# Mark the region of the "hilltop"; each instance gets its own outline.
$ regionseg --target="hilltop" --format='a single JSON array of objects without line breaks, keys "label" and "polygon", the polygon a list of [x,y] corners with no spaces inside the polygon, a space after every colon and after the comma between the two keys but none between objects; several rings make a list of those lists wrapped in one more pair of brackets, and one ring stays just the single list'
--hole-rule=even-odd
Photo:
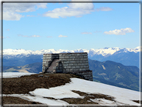
[{"label": "hilltop", "polygon": [[[120,87],[134,90],[138,91],[139,89],[139,71],[138,67],[134,66],[127,66],[123,65],[120,63],[115,62],[111,61],[106,61],[102,62],[94,60],[90,60],[90,59],[88,60],[89,64],[89,69],[93,71],[93,80],[99,82],[103,83]],[[3,66],[3,71],[6,72],[22,72],[37,73],[41,72],[42,68],[42,62],[38,62],[36,63],[29,64],[22,66]]]},{"label": "hilltop", "polygon": [[[85,80],[80,77],[70,74],[28,74],[28,73],[23,76],[19,73],[20,76],[18,76],[18,73],[8,73],[6,78],[6,74],[4,72],[4,77],[2,81],[4,83],[2,84],[3,90],[3,103],[6,104],[36,104],[55,105],[53,106],[62,105],[67,106],[70,104],[86,104],[107,105],[140,105],[140,92],[138,92],[126,89],[108,85],[91,81]],[[15,74],[15,77],[10,77]]]}]

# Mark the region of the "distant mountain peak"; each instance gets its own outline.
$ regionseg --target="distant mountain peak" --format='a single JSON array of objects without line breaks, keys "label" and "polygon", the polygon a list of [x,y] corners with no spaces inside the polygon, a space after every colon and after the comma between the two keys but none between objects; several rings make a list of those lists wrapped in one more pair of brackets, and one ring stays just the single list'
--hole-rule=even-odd
[{"label": "distant mountain peak", "polygon": [[88,56],[92,56],[96,54],[99,55],[106,56],[111,55],[117,52],[134,52],[136,53],[140,51],[140,46],[137,47],[133,49],[127,48],[123,48],[113,47],[111,48],[107,47],[99,49],[93,49],[93,48],[89,50],[88,49],[84,49],[68,50],[63,50],[61,49],[57,50],[53,49],[49,49],[45,50],[46,49],[38,50],[34,50],[36,51],[31,50],[19,49],[4,49],[3,51],[3,55],[10,55],[14,56],[19,55],[26,55],[24,56],[28,55],[32,55],[30,54],[37,55],[41,55],[45,53],[65,53],[74,52],[72,53],[77,52],[86,52],[90,55]]}]

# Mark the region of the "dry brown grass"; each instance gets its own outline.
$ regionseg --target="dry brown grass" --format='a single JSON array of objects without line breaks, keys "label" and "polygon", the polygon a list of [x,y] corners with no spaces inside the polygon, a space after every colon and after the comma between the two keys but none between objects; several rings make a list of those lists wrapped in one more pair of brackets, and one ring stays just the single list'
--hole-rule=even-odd
[{"label": "dry brown grass", "polygon": [[[91,101],[87,98],[82,99],[80,98],[64,98],[60,100],[63,100],[70,104],[98,104],[98,103]],[[88,103],[88,101],[89,101],[89,102]]]},{"label": "dry brown grass", "polygon": [[20,98],[18,97],[7,96],[3,96],[2,100],[3,102],[3,104],[42,104],[38,102],[36,102],[28,101]]},{"label": "dry brown grass", "polygon": [[84,97],[91,99],[89,98],[93,99],[98,98],[102,98],[107,100],[116,101],[113,99],[115,98],[108,95],[100,94],[90,94],[83,92],[72,90],[74,92],[80,95],[81,96],[86,96]]},{"label": "dry brown grass", "polygon": [[[47,88],[59,86],[63,85],[70,82],[70,78],[74,77],[78,77],[72,74],[61,74],[55,73],[57,74],[35,74],[26,76],[22,76],[19,78],[3,78],[2,81],[2,93],[5,94],[30,94],[29,91],[32,91],[38,88]],[[18,97],[5,96],[1,99],[3,100],[3,104],[39,104],[41,103],[27,101]],[[53,99],[54,98],[46,97],[49,99]]]},{"label": "dry brown grass", "polygon": [[[2,93],[5,94],[29,94],[29,91],[32,91],[38,88],[47,88],[59,86],[63,85],[70,82],[70,78],[76,77],[79,78],[81,77],[71,74],[62,74],[58,73],[60,74],[35,74],[27,76],[23,76],[19,78],[3,78],[2,81]],[[101,94],[90,94],[83,92],[72,90],[74,92],[80,95],[85,97],[83,99],[79,98],[66,98],[60,99],[69,103],[70,104],[96,104],[100,105],[96,102],[94,102],[89,99],[102,98],[113,101],[115,101],[113,97],[107,95]],[[33,102],[27,101],[17,97],[7,97],[9,96],[5,97],[4,95],[3,100],[3,104],[41,104],[37,102]],[[57,100],[57,99],[50,97],[43,97],[49,99]]]},{"label": "dry brown grass", "polygon": [[2,81],[2,93],[5,94],[26,94],[30,92],[28,91],[32,91],[36,89],[37,88],[47,88],[59,86],[63,85],[70,82],[70,78],[75,77],[77,76],[70,74],[32,74],[34,75],[24,76],[23,76],[19,78],[3,78]]},{"label": "dry brown grass", "polygon": [[63,100],[69,103],[70,104],[99,104],[96,102],[94,102],[89,99],[92,99],[101,98],[113,101],[115,102],[114,98],[110,96],[102,94],[90,94],[83,92],[72,90],[74,92],[80,95],[80,96],[84,96],[84,98],[83,99],[79,98],[64,98],[60,100]]},{"label": "dry brown grass", "polygon": [[142,104],[142,101],[138,100],[131,100],[134,102]]}]

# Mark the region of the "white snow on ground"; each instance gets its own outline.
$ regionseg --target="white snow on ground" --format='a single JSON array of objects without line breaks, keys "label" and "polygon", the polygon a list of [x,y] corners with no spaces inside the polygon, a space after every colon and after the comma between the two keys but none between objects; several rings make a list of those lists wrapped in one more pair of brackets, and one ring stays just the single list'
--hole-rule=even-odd
[{"label": "white snow on ground", "polygon": [[101,105],[105,105],[103,104],[111,106],[124,105],[124,103],[121,103],[108,100],[99,98],[95,99],[89,99],[92,101],[100,104]]},{"label": "white snow on ground", "polygon": [[6,94],[8,95],[4,94],[3,96],[8,96],[19,97],[25,100],[37,102],[44,104],[47,104],[49,106],[65,106],[70,105],[66,102],[61,100],[56,100],[52,99],[54,100],[45,98],[39,96],[33,97],[35,96],[31,96],[27,94]]},{"label": "white snow on ground", "polygon": [[133,100],[140,100],[140,92],[130,90],[122,88],[119,88],[117,87],[104,84],[90,81],[85,80],[76,78],[71,78],[71,80],[72,82],[67,84],[63,86],[53,87],[55,88],[46,89],[42,88],[34,90],[35,91],[30,92],[31,94],[45,97],[49,97],[50,96],[54,98],[61,98],[62,95],[63,98],[67,97],[65,98],[69,97],[66,92],[71,93],[72,91],[70,90],[75,90],[88,93],[98,93],[113,96],[111,97],[115,97],[115,100],[120,103],[124,104],[137,105],[141,105],[132,101]]},{"label": "white snow on ground", "polygon": [[69,89],[70,90],[61,88],[63,86],[60,86],[60,88],[49,88],[48,90],[44,88],[40,88],[35,90],[34,92],[30,92],[30,94],[36,95],[44,97],[48,97],[49,96],[57,99],[66,98],[85,98],[83,97],[82,97],[79,95],[73,92]]},{"label": "white snow on ground", "polygon": [[[20,77],[25,75],[29,75],[34,74],[36,73],[26,73],[14,72],[2,72],[4,73],[0,73],[0,78],[3,77],[3,78],[7,78]],[[1,77],[1,75],[2,75],[2,76]]]},{"label": "white snow on ground", "polygon": [[[116,87],[114,86],[108,85],[101,83],[90,81],[85,80],[76,78],[71,78],[71,82],[61,86],[49,88],[49,89],[42,88],[38,88],[33,91],[30,91],[30,94],[4,94],[4,96],[13,96],[20,97],[24,99],[29,100],[36,102],[38,102],[49,105],[50,106],[54,106],[58,105],[65,106],[69,105],[68,103],[59,99],[66,98],[84,98],[84,97],[79,95],[79,94],[72,92],[72,90],[81,91],[81,92],[99,94],[103,94],[108,95],[114,97],[116,102],[104,99],[96,98],[98,99],[90,99],[90,101],[97,102],[101,105],[124,105],[122,104],[130,105],[134,105],[139,106],[141,105],[132,101],[133,100],[141,100],[140,97],[140,92],[135,91],[123,88]],[[30,75],[33,73],[15,73],[11,72],[13,73],[3,73],[3,77],[5,78],[14,77],[18,77],[24,75]],[[52,97],[56,99],[43,98],[46,97]],[[35,96],[33,96],[29,95],[31,94]]]}]

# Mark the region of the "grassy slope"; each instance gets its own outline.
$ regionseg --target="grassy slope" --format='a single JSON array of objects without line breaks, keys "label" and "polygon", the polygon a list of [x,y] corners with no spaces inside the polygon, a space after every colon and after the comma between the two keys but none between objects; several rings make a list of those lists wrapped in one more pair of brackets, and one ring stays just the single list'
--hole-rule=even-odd
[{"label": "grassy slope", "polygon": [[22,76],[19,78],[3,78],[2,81],[2,93],[5,94],[27,94],[30,92],[28,91],[33,91],[37,88],[47,88],[54,87],[58,86],[63,85],[70,82],[70,78],[74,77],[78,77],[77,76],[70,74],[32,74],[34,75]]},{"label": "grassy slope", "polygon": [[[59,86],[63,85],[70,82],[70,78],[74,78],[72,77],[78,78],[82,78],[75,75],[69,74],[32,74],[34,75],[24,76],[23,76],[19,78],[3,78],[2,81],[2,93],[5,94],[29,94],[29,91],[32,91],[36,89],[37,88],[47,88]],[[72,90],[74,92],[80,95],[85,97],[83,99],[79,98],[66,98],[60,99],[69,103],[70,104],[99,104],[90,100],[90,99],[101,98],[103,98],[111,101],[115,101],[113,97],[107,95],[101,94],[90,94],[78,91]],[[41,103],[30,101],[28,101],[24,99],[18,98],[20,97],[3,96],[3,104],[39,104]],[[48,99],[51,99],[58,100],[51,97],[48,97]]]},{"label": "grassy slope", "polygon": [[[97,81],[108,84],[113,85],[120,87],[126,88],[139,91],[139,69],[137,67],[133,66],[125,66],[119,63],[113,62],[114,61],[109,61],[101,62],[93,60],[89,60],[90,69],[93,71],[93,78],[96,82]],[[104,66],[105,68],[105,69],[103,68]]]}]

